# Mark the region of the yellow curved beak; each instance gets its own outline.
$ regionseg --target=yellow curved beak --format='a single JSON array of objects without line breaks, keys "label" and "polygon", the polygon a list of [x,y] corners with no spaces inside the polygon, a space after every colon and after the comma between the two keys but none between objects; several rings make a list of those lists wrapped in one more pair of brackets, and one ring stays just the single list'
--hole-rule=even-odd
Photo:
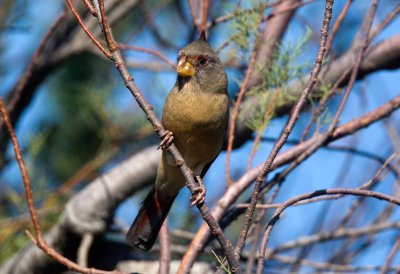
[{"label": "yellow curved beak", "polygon": [[195,69],[192,64],[184,59],[180,59],[177,66],[177,73],[182,77],[189,77],[195,75]]}]

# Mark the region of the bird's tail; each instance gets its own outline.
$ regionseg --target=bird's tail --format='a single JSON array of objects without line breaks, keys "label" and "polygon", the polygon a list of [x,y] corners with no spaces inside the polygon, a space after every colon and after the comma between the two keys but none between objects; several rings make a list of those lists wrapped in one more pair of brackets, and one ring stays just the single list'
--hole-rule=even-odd
[{"label": "bird's tail", "polygon": [[160,229],[175,199],[175,197],[166,201],[165,201],[156,196],[156,193],[154,186],[143,202],[140,209],[138,214],[130,228],[127,234],[126,239],[129,244],[134,245],[140,249],[147,251],[147,250],[151,249],[158,235]]}]

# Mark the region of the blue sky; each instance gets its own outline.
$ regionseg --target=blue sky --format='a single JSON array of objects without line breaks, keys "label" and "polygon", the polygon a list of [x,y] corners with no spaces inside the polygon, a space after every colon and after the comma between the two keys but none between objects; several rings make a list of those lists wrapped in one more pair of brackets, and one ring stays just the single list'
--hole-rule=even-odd
[{"label": "blue sky", "polygon": [[[0,95],[4,96],[20,74],[43,35],[60,10],[60,3],[49,0],[44,0],[38,5],[28,1],[27,20],[21,23],[27,30],[12,32],[5,36],[5,48],[2,62],[9,65],[4,75],[0,75]],[[288,177],[276,201],[280,202],[299,194],[319,189],[332,187],[348,155],[342,152],[333,152],[322,149],[305,162]],[[399,94],[400,71],[383,71],[367,77],[362,83],[356,84],[351,93],[340,123],[344,123],[374,109]],[[275,228],[270,246],[275,246],[303,235],[305,231],[310,231],[319,212],[316,208],[323,208],[321,204],[295,207],[288,210]],[[17,128],[18,138],[24,146],[35,132],[40,121],[51,118],[55,110],[50,98],[47,83],[41,86],[29,108],[24,113]],[[165,98],[175,81],[176,76],[174,72],[153,73],[146,71],[132,70],[136,82],[159,115]],[[357,148],[377,154],[385,158],[391,153],[392,146],[382,123],[377,123],[349,138],[345,138],[333,144],[348,145],[357,137]],[[323,16],[321,11],[325,1],[319,1],[301,9],[296,18],[291,23],[282,43],[297,42],[306,32],[308,26],[317,38]],[[345,31],[340,31],[334,46],[338,52],[345,51],[351,43],[352,39],[360,24],[359,15],[365,13],[369,6],[370,1],[355,1],[349,13]],[[205,183],[213,191],[208,193],[207,199],[214,202],[225,189],[225,153],[221,153],[206,176]],[[354,187],[368,180],[379,166],[371,160],[358,158],[348,168],[349,177],[342,183],[346,187]],[[383,246],[375,248],[366,256],[358,258],[357,264],[377,264],[382,262],[388,253],[393,241],[393,231],[380,234]],[[253,143],[250,141],[232,153],[232,169],[236,178],[244,173],[246,161]],[[0,176],[0,191],[4,183],[21,190],[21,182],[16,163],[11,163]],[[131,95],[125,88],[121,80],[121,84],[114,92],[117,104],[122,110],[138,108]],[[117,216],[128,223],[134,218],[140,198],[134,197],[122,205],[117,212]],[[155,40],[148,31],[144,31],[132,41],[135,45],[157,49]],[[269,137],[278,137],[287,117],[282,117],[272,121],[264,134]],[[260,164],[266,159],[273,145],[269,142],[262,142],[252,166]],[[211,35],[211,43],[213,47],[219,46],[230,34],[231,28],[222,26],[225,32],[219,32],[217,28]],[[189,193],[186,189],[181,192],[178,200],[172,208],[173,213],[188,210],[188,201]],[[379,41],[399,34],[399,17],[373,41]],[[312,62],[315,58],[317,47],[312,37],[299,60]],[[310,115],[303,113],[289,139],[299,139]],[[334,214],[343,212],[352,199],[346,198],[340,204],[333,201],[329,211],[334,222]],[[393,186],[393,177],[389,176],[382,181],[378,191],[389,192]],[[229,71],[229,90],[232,95],[237,91],[237,75]],[[372,216],[378,214],[384,203],[375,201],[370,203],[369,211]],[[380,22],[389,11],[386,5],[381,4],[376,22]],[[131,53],[127,56],[136,60],[149,60],[148,56],[136,53]],[[334,20],[346,1],[337,1],[334,6]],[[163,16],[168,16],[168,12],[163,12],[155,21],[162,29],[172,27],[162,25]],[[400,113],[396,112],[390,119],[398,129]],[[173,62],[176,58],[177,51],[169,50],[164,52]],[[172,217],[171,226],[178,228],[180,224],[179,217]],[[185,41],[179,39],[180,33],[176,32],[174,42],[181,47]],[[332,104],[337,106],[339,97]],[[396,262],[400,263],[400,258],[396,255]],[[160,83],[155,87],[154,82]],[[394,216],[399,217],[398,211]],[[283,150],[291,146],[286,145]]]}]

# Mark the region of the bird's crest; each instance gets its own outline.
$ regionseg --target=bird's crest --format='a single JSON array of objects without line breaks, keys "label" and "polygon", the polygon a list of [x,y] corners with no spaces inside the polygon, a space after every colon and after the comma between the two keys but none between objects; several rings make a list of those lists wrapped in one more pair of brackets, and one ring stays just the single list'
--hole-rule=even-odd
[{"label": "bird's crest", "polygon": [[205,30],[203,30],[200,34],[199,38],[197,39],[199,40],[203,40],[201,41],[207,42],[207,38]]}]

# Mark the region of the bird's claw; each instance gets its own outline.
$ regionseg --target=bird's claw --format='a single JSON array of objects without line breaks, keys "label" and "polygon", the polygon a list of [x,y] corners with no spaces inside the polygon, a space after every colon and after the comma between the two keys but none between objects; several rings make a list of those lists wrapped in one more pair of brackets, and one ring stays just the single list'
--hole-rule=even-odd
[{"label": "bird's claw", "polygon": [[161,148],[163,150],[167,150],[171,145],[174,139],[173,133],[170,131],[166,130],[161,137],[162,141],[161,139],[160,145],[157,148],[157,150]]},{"label": "bird's claw", "polygon": [[199,184],[199,186],[195,188],[191,197],[190,198],[191,204],[190,202],[190,207],[204,203],[206,195],[206,189],[202,181],[200,176],[196,176],[196,178]]}]

